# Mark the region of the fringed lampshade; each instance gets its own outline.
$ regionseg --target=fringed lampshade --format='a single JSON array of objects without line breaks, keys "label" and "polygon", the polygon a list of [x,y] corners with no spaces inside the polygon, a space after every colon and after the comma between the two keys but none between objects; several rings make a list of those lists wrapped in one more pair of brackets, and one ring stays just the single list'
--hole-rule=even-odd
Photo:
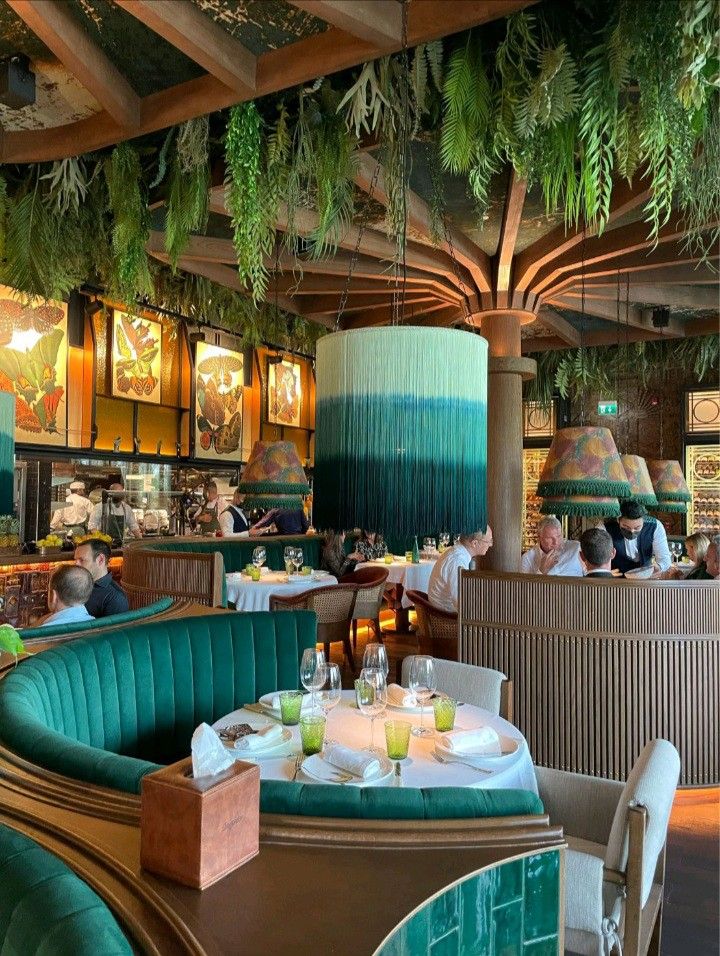
[{"label": "fringed lampshade", "polygon": [[687,513],[687,504],[691,499],[691,495],[685,480],[679,460],[652,460],[648,459],[647,464],[649,473],[657,499],[657,503],[651,510],[663,512]]},{"label": "fringed lampshade", "polygon": [[257,508],[268,509],[272,508],[291,509],[301,508],[304,496],[309,493],[309,486],[294,444],[288,441],[272,442],[256,441],[237,489],[246,495],[244,506],[248,511]]},{"label": "fringed lampshade", "polygon": [[648,470],[647,464],[644,458],[636,455],[621,455],[621,461],[630,485],[631,497],[637,502],[646,506],[656,506],[658,502]]},{"label": "fringed lampshade", "polygon": [[314,518],[317,527],[343,529],[359,527],[382,532],[388,538],[401,539],[433,529],[469,533],[486,527],[486,435],[487,341],[479,336],[458,330],[401,326],[340,332],[319,339],[317,350],[317,387]]},{"label": "fringed lampshade", "polygon": [[556,431],[538,483],[538,496],[551,500],[548,505],[543,504],[541,510],[545,513],[590,516],[619,514],[619,506],[616,499],[630,497],[630,487],[611,433],[606,427],[571,427]]}]

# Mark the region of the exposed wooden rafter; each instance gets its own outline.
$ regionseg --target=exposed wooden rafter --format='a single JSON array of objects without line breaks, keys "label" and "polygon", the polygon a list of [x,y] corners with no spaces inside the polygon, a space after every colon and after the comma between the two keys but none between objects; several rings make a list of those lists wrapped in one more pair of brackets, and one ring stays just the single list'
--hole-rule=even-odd
[{"label": "exposed wooden rafter", "polygon": [[496,275],[496,308],[507,308],[509,304],[509,294],[511,270],[527,187],[527,182],[519,178],[513,169],[511,176],[504,209],[497,256]]},{"label": "exposed wooden rafter", "polygon": [[[619,328],[625,325],[636,328],[645,329],[650,332],[654,330],[655,334],[673,337],[683,336],[684,332],[682,324],[672,320],[667,328],[655,330],[649,314],[635,305],[631,305],[626,309],[621,307]],[[584,311],[587,315],[601,318],[617,323],[618,311],[616,302],[610,302],[600,299],[594,299],[585,295]],[[580,307],[578,300],[564,296],[556,296],[548,304],[572,310],[577,312]]]},{"label": "exposed wooden rafter", "polygon": [[402,41],[402,5],[395,0],[356,0],[352,3],[342,0],[288,0],[292,5],[306,11],[345,32],[369,43],[382,51],[395,49]]}]

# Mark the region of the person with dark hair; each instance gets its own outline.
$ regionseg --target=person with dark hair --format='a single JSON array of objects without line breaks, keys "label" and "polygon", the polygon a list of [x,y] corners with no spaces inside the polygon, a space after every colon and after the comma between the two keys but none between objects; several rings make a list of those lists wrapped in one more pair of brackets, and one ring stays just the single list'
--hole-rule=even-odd
[{"label": "person with dark hair", "polygon": [[388,549],[382,535],[378,532],[368,531],[363,529],[357,542],[355,550],[363,556],[362,560],[366,562],[385,557],[388,552]]},{"label": "person with dark hair", "polygon": [[660,573],[665,571],[671,566],[671,559],[664,527],[657,519],[648,516],[643,506],[632,498],[621,502],[620,506],[621,512],[619,519],[610,519],[605,522],[605,527],[612,539],[616,554],[611,567],[624,573],[629,570],[641,568],[649,565],[654,557]]},{"label": "person with dark hair", "polygon": [[249,523],[242,507],[245,495],[237,487],[234,491],[231,503],[220,513],[219,520],[219,525],[223,537],[247,537],[249,534]]},{"label": "person with dark hair", "polygon": [[362,555],[356,551],[346,555],[344,551],[345,532],[336,533],[331,531],[326,536],[326,542],[322,552],[320,568],[335,576],[338,580],[346,574],[353,572],[358,562],[362,560]]},{"label": "person with dark hair", "polygon": [[306,534],[310,526],[306,515],[302,508],[295,509],[272,509],[251,527],[250,534],[254,536],[262,534],[299,535]]},{"label": "person with dark hair", "polygon": [[58,624],[78,623],[93,620],[85,606],[93,589],[93,580],[90,574],[85,568],[74,565],[61,565],[50,577],[48,592],[48,608],[51,613],[40,623],[43,627]]},{"label": "person with dark hair", "polygon": [[601,578],[612,578],[611,565],[616,553],[611,536],[604,528],[589,528],[580,536],[580,559],[585,568],[585,577]]},{"label": "person with dark hair", "polygon": [[129,604],[126,594],[114,580],[108,566],[111,554],[110,548],[104,540],[91,538],[76,547],[74,554],[75,564],[85,568],[91,575],[93,582],[92,591],[85,605],[89,615],[99,618],[129,611]]}]

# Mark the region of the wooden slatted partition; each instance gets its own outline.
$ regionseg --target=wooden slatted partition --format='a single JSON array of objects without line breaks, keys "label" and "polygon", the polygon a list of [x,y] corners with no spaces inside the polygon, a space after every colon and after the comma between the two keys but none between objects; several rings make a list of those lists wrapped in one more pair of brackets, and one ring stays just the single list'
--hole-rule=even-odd
[{"label": "wooden slatted partition", "polygon": [[208,606],[218,606],[222,604],[224,568],[223,556],[219,552],[201,553],[158,551],[135,547],[124,549],[122,586],[128,596],[131,609],[145,606],[165,596],[193,601]]},{"label": "wooden slatted partition", "polygon": [[461,576],[460,655],[462,661],[499,669],[513,681],[515,722],[526,737],[536,764],[570,771],[624,780],[645,742],[659,736],[671,740],[679,750],[682,761],[681,783],[687,786],[720,784],[720,583],[622,582],[466,572]]}]

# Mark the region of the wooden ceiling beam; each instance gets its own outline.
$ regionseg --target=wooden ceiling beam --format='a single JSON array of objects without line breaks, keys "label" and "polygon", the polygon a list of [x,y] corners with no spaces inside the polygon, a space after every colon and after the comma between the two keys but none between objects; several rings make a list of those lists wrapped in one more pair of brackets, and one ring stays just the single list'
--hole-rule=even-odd
[{"label": "wooden ceiling beam", "polygon": [[714,315],[700,319],[693,320],[687,323],[685,330],[686,337],[710,334],[720,335],[720,315],[717,313]]},{"label": "wooden ceiling beam", "polygon": [[[457,261],[468,270],[478,290],[482,293],[489,293],[491,289],[491,273],[490,260],[486,253],[458,229],[448,224],[447,229]],[[389,204],[389,198],[384,171],[379,163],[365,151],[360,155],[355,182],[368,195],[372,186],[372,197],[385,207]],[[420,196],[408,189],[406,202],[409,227],[427,239],[431,240],[430,213],[428,205]],[[450,245],[446,238],[439,248],[450,254]]]},{"label": "wooden ceiling beam", "polygon": [[496,286],[496,307],[502,309],[509,307],[509,292],[512,264],[527,188],[527,181],[518,177],[514,169],[511,172],[511,177],[504,208],[497,257]]},{"label": "wooden ceiling beam", "polygon": [[[718,304],[718,289],[704,286],[686,287],[681,285],[668,287],[645,284],[631,284],[629,288],[629,297],[631,302],[637,302],[651,305],[693,309],[715,308]],[[585,295],[595,300],[620,301],[623,309],[626,297],[626,283],[621,281],[619,296],[616,285],[599,286],[586,283]],[[578,285],[565,290],[563,296],[582,300],[582,288]]]},{"label": "wooden ceiling beam", "polygon": [[[628,310],[621,310],[621,322],[617,326],[617,311],[615,303],[609,303],[602,300],[596,300],[586,296],[584,310],[587,315],[601,318],[616,324],[615,338],[622,334],[622,330],[625,326],[643,329],[661,336],[670,337],[680,337],[685,334],[682,325],[676,321],[671,320],[669,326],[664,329],[654,329],[648,310],[643,310],[631,304]],[[563,295],[554,297],[545,304],[579,312],[578,300]]]},{"label": "wooden ceiling beam", "polygon": [[[315,296],[302,298],[302,307],[304,312],[315,314],[337,315],[339,303],[338,297]],[[366,311],[373,307],[392,307],[392,297],[385,293],[384,298],[378,302],[368,301],[366,297],[355,298],[350,296],[342,314]],[[437,296],[420,293],[418,294],[406,294],[405,301],[406,305],[416,305],[430,302],[438,304]],[[445,301],[441,305],[448,305]]]},{"label": "wooden ceiling beam", "polygon": [[[406,310],[403,325],[426,324],[439,324],[448,325],[452,324],[449,320],[440,322],[436,321],[428,322],[424,321],[429,317],[442,315],[448,317],[452,316],[454,321],[463,317],[462,310],[455,306],[449,306],[445,303],[436,303],[435,305],[410,313]],[[343,329],[349,329],[390,324],[393,318],[393,312],[391,307],[384,307],[359,313],[342,323]]]},{"label": "wooden ceiling beam", "polygon": [[344,0],[289,0],[290,4],[303,10],[350,35],[370,43],[381,51],[393,51],[402,41],[402,5],[396,0],[353,0],[352,4]]},{"label": "wooden ceiling beam", "polygon": [[550,307],[546,306],[542,311],[538,318],[540,323],[547,329],[555,333],[558,338],[567,347],[579,347],[581,343],[581,337],[579,332],[571,323]]},{"label": "wooden ceiling beam", "polygon": [[447,327],[458,326],[464,323],[464,313],[461,309],[449,307],[443,309],[439,307],[438,308],[416,315],[409,324],[421,326],[427,326],[449,328]]},{"label": "wooden ceiling beam", "polygon": [[[119,133],[118,140],[134,134],[141,121],[141,100],[118,69],[76,20],[66,4],[45,0],[8,0],[8,4],[38,38],[47,46],[63,65],[93,96],[105,111]],[[3,145],[3,156],[15,134],[6,132]],[[72,155],[85,149],[81,142],[67,155]],[[32,131],[40,138],[53,130]]]},{"label": "wooden ceiling beam", "polygon": [[202,66],[206,71],[243,99],[251,98],[255,95],[256,85],[257,58],[223,28],[188,0],[115,0],[116,4],[164,39],[190,59]]}]

